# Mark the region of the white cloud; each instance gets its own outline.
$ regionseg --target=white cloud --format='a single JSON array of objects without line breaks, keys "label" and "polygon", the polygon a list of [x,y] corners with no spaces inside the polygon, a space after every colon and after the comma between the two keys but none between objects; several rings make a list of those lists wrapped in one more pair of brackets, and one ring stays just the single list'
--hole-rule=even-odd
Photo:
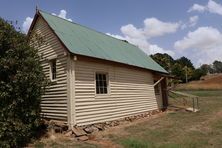
[{"label": "white cloud", "polygon": [[197,16],[193,16],[189,18],[189,26],[192,27],[196,26],[197,23],[199,19],[200,18],[196,15]]},{"label": "white cloud", "polygon": [[30,17],[26,17],[26,18],[22,25],[22,32],[26,34],[28,31],[28,30],[30,27],[33,20],[34,19]]},{"label": "white cloud", "polygon": [[192,16],[190,17],[188,22],[183,24],[181,22],[182,26],[181,24],[181,29],[185,29],[185,28],[197,26],[195,25],[197,24],[199,20],[199,16],[195,15],[196,16]]},{"label": "white cloud", "polygon": [[196,11],[200,12],[204,12],[205,10],[205,6],[199,5],[200,4],[195,4],[187,11],[189,12]]},{"label": "white cloud", "polygon": [[66,17],[67,13],[67,11],[65,10],[60,10],[60,13],[57,15],[54,13],[51,14],[54,15],[67,20],[72,22],[72,19]]},{"label": "white cloud", "polygon": [[135,25],[129,24],[128,25],[122,26],[120,30],[121,30],[121,31],[124,35],[129,37],[130,38],[145,38],[145,35],[142,29],[138,29],[135,27],[133,26]]},{"label": "white cloud", "polygon": [[179,27],[180,24],[177,22],[178,23],[164,22],[161,21],[156,18],[148,18],[144,20],[144,27],[142,28],[136,28],[134,25],[130,24],[126,25],[121,27],[121,32],[126,36],[130,38],[142,38],[146,39],[154,37],[163,36],[163,35],[176,32]]},{"label": "white cloud", "polygon": [[174,52],[170,50],[166,50],[162,48],[155,44],[151,45],[150,44],[150,49],[149,50],[151,51],[148,51],[152,54],[159,53],[166,53],[172,56],[176,55],[175,54]]},{"label": "white cloud", "polygon": [[218,3],[214,2],[216,1],[210,0],[209,0],[207,4],[205,6],[197,4],[195,4],[187,11],[190,12],[195,11],[202,12],[207,11],[211,13],[216,13],[214,14],[222,15],[222,5]]},{"label": "white cloud", "polygon": [[209,12],[214,13],[221,15],[222,15],[222,5],[215,2],[211,0],[209,0],[207,7]]},{"label": "white cloud", "polygon": [[150,47],[150,44],[147,40],[147,39],[143,37],[139,38],[135,38],[135,37],[130,35],[128,36],[124,35],[124,36],[119,35],[115,35],[108,33],[106,33],[106,34],[118,39],[123,40],[125,40],[132,44],[136,45],[137,46],[145,52],[145,53],[150,54],[151,54],[150,49],[149,51]]},{"label": "white cloud", "polygon": [[178,23],[167,22],[163,22],[155,18],[149,18],[144,20],[144,30],[143,28],[144,34],[148,37],[153,37],[162,36],[169,33],[173,33],[176,32],[179,27],[180,24]]},{"label": "white cloud", "polygon": [[222,60],[222,33],[218,30],[216,28],[210,27],[199,27],[199,28],[192,32],[190,32],[181,40],[176,41],[174,45],[175,49],[183,50],[183,52],[187,52],[189,56],[194,56],[196,57],[192,57],[198,62],[199,61],[205,61],[206,63],[210,63],[214,61],[215,59]]},{"label": "white cloud", "polygon": [[114,35],[110,33],[105,33],[108,35],[121,40],[125,40],[125,38],[119,35]]},{"label": "white cloud", "polygon": [[175,48],[178,49],[196,48],[201,49],[209,49],[218,45],[218,43],[222,45],[222,34],[216,29],[212,27],[199,27],[199,28],[192,32],[189,32],[186,37],[185,37],[181,40],[177,41],[175,44]]},{"label": "white cloud", "polygon": [[142,28],[138,28],[136,27],[132,24],[130,24],[123,26],[120,28],[121,32],[124,35],[115,35],[108,33],[106,34],[111,36],[122,40],[126,40],[131,43],[137,46],[144,51],[148,55],[156,53],[167,53],[171,55],[172,56],[174,56],[174,52],[169,50],[166,50],[162,48],[155,44],[151,44],[149,43],[149,39],[152,38],[165,35],[166,34],[172,33],[176,32],[179,27],[180,23],[163,22],[159,20],[156,18],[148,18],[144,20],[144,27]]}]

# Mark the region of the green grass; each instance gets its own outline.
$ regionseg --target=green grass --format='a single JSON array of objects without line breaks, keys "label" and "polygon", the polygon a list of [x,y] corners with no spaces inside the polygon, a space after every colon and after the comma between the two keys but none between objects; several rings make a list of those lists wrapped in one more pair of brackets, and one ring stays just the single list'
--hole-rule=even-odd
[{"label": "green grass", "polygon": [[[105,139],[117,145],[127,148],[195,148],[222,147],[222,91],[199,91],[186,91],[186,92],[199,96],[200,112],[195,113],[187,112],[183,110],[175,112],[170,112],[163,115],[159,117],[149,120],[144,120],[143,122],[139,122],[126,127],[118,129],[118,132],[111,132],[103,136]],[[79,148],[96,147],[105,147],[102,145],[97,145],[84,142],[78,142],[69,140],[65,141],[64,140],[58,141],[60,140],[53,142],[36,142],[34,146],[38,148],[49,147],[75,147]]]},{"label": "green grass", "polygon": [[185,91],[186,90],[182,91],[188,93],[202,97],[211,97],[218,96],[222,96],[222,90],[199,90],[191,91],[187,90]]},{"label": "green grass", "polygon": [[222,93],[218,91],[189,91],[189,93],[200,96],[200,112],[194,113],[184,111],[180,111],[172,113],[169,113],[163,116],[131,126],[125,128],[124,130],[127,131],[128,135],[120,137],[116,135],[114,136],[110,136],[113,141],[127,148],[147,147],[154,148],[182,148],[217,147],[221,147],[222,143],[222,113],[219,115],[216,114],[222,110]]}]

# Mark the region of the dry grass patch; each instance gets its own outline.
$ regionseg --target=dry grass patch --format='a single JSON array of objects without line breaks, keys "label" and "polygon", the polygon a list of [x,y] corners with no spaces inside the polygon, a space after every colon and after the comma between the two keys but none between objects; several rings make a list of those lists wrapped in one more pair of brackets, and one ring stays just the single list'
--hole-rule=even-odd
[{"label": "dry grass patch", "polygon": [[222,143],[222,138],[218,138],[222,136],[222,127],[220,124],[222,121],[222,93],[218,91],[215,91],[211,94],[215,94],[212,96],[208,95],[204,95],[205,91],[192,91],[193,94],[207,97],[200,97],[200,103],[201,111],[197,113],[192,113],[181,110],[181,111],[167,113],[166,115],[147,121],[146,121],[125,127],[124,129],[128,134],[124,137],[117,134],[111,134],[110,137],[113,141],[123,146],[128,148],[145,147],[157,148],[162,147],[166,148],[179,147],[185,148],[190,147],[220,147]]},{"label": "dry grass patch", "polygon": [[184,84],[180,84],[177,88],[181,90],[222,90],[222,74],[211,74],[213,75],[208,75],[202,78],[201,80],[197,81],[192,81],[188,83]]},{"label": "dry grass patch", "polygon": [[200,112],[195,113],[187,112],[183,110],[178,111],[174,112],[166,112],[155,115],[149,118],[145,118],[115,127],[110,128],[102,132],[95,133],[91,136],[89,141],[83,142],[76,141],[72,139],[68,139],[63,137],[59,137],[54,140],[48,138],[37,141],[31,147],[84,147],[99,147],[120,148],[118,147],[133,148],[188,148],[186,147],[196,148],[221,147],[222,143],[222,99],[222,91],[189,91],[189,93],[200,96]]}]

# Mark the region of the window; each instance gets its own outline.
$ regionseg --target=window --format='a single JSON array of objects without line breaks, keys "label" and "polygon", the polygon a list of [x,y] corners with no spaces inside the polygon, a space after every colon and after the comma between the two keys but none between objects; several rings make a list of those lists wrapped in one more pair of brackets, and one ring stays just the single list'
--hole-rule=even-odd
[{"label": "window", "polygon": [[[160,93],[160,85],[158,84],[154,86],[154,90],[156,95],[159,95]],[[154,81],[154,85],[156,82],[158,81]]]},{"label": "window", "polygon": [[56,80],[56,59],[54,59],[50,61],[50,76],[52,81],[55,80]]},{"label": "window", "polygon": [[107,74],[100,73],[96,73],[96,94],[107,94],[108,93],[107,88]]}]

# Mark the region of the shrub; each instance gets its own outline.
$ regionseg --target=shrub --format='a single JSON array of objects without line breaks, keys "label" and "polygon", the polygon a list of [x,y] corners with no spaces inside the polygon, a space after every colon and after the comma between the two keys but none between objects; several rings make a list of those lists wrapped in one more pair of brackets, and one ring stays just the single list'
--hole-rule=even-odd
[{"label": "shrub", "polygon": [[16,29],[12,25],[0,18],[0,147],[20,147],[27,143],[35,134],[39,126],[40,120],[40,98],[43,92],[46,85],[45,77],[43,73],[37,51],[29,46],[28,40],[26,36],[20,32],[16,31]]}]

